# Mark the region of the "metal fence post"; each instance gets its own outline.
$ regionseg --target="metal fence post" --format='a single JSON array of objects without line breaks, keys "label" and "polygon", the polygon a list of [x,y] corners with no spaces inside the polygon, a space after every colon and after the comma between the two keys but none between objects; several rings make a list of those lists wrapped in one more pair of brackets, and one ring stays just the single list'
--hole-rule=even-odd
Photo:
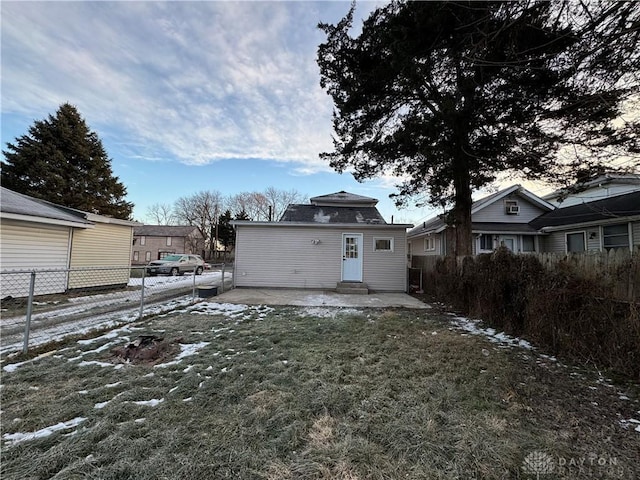
[{"label": "metal fence post", "polygon": [[26,319],[24,338],[23,351],[26,354],[28,350],[28,346],[31,320],[32,312],[33,301],[35,286],[36,272],[32,270],[30,277],[30,282],[28,302],[27,306]]},{"label": "metal fence post", "polygon": [[194,267],[193,276],[192,299],[193,300],[195,300],[196,296],[196,277],[197,267],[198,266]]},{"label": "metal fence post", "polygon": [[225,276],[225,263],[222,263],[221,273],[222,275],[221,288],[221,292],[219,293],[224,293],[225,285],[224,286]]},{"label": "metal fence post", "polygon": [[144,299],[145,289],[145,285],[146,267],[143,268],[143,269],[141,285],[140,308],[139,313],[139,319],[143,319]]}]

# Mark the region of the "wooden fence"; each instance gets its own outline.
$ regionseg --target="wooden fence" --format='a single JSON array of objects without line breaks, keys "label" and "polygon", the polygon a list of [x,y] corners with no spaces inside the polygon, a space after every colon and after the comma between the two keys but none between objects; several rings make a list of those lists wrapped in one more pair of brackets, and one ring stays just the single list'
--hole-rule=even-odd
[{"label": "wooden fence", "polygon": [[[545,253],[519,254],[534,256],[549,271],[568,275],[576,278],[594,281],[608,286],[611,298],[631,302],[640,302],[640,251],[631,252],[623,249],[615,249],[608,252],[590,252],[566,254],[562,253]],[[444,257],[440,256],[413,256],[411,260],[411,267],[422,271],[424,290],[428,292],[428,283],[424,280],[426,275],[431,278],[438,264]],[[463,263],[465,257],[457,257],[458,272],[461,272]]]}]

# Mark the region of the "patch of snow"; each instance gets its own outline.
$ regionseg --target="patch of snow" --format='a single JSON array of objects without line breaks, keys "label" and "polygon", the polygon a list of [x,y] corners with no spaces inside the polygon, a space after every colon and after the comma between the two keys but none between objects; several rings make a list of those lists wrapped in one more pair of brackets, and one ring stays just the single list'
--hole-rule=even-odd
[{"label": "patch of snow", "polygon": [[312,307],[308,307],[300,310],[299,314],[304,317],[330,318],[334,319],[338,316],[343,315],[358,315],[363,313],[362,310],[351,308],[338,308]]},{"label": "patch of snow", "polygon": [[96,403],[94,406],[94,409],[103,409],[107,405],[109,404],[111,400],[106,400],[108,401]]},{"label": "patch of snow", "polygon": [[111,367],[115,366],[112,363],[96,361],[83,361],[79,363],[78,362],[78,366],[87,366],[96,365],[102,367]]},{"label": "patch of snow", "polygon": [[154,407],[163,402],[164,402],[164,398],[160,399],[153,399],[146,401],[136,401],[130,402],[140,406],[145,406]]},{"label": "patch of snow", "polygon": [[65,422],[61,422],[52,426],[46,427],[34,432],[22,433],[4,434],[2,437],[5,441],[13,445],[24,441],[28,441],[40,438],[45,438],[60,430],[67,430],[75,427],[88,419],[84,417],[78,417]]},{"label": "patch of snow", "polygon": [[470,320],[470,319],[452,314],[452,323],[457,327],[467,332],[472,335],[482,335],[492,342],[511,347],[518,346],[526,349],[533,350],[534,348],[530,343],[525,340],[516,337],[512,337],[502,332],[498,332],[492,328],[483,328],[479,326],[479,321]]},{"label": "patch of snow", "polygon": [[189,397],[182,400],[184,402],[188,402],[192,401],[192,397]]},{"label": "patch of snow", "polygon": [[154,365],[154,368],[165,368],[169,366],[177,364],[181,362],[183,358],[197,354],[200,350],[207,346],[211,342],[198,342],[200,343],[188,344],[180,344],[181,349],[181,353],[176,356],[175,360],[161,364]]},{"label": "patch of snow", "polygon": [[329,223],[331,219],[331,215],[329,214],[325,215],[322,209],[321,209],[316,213],[314,214],[313,221],[317,223]]},{"label": "patch of snow", "polygon": [[103,385],[107,388],[113,388],[122,384],[123,383],[119,381],[114,383]]}]

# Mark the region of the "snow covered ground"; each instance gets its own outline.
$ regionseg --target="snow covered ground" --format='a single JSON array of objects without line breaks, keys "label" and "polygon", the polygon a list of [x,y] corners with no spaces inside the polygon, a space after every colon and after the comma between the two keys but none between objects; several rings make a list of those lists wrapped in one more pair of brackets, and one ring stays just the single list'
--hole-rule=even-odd
[{"label": "snow covered ground", "polygon": [[[60,340],[69,334],[82,334],[95,329],[101,329],[119,325],[139,319],[142,289],[137,289],[70,298],[66,304],[56,304],[54,309],[32,314],[29,338],[29,347],[37,346],[48,342]],[[200,285],[221,285],[222,275],[220,271],[206,272],[199,276],[187,275],[177,277],[163,276],[144,278],[144,301],[143,316],[154,315],[192,304],[194,300],[192,287]],[[21,349],[24,341],[25,315],[6,318],[3,316],[0,325],[0,354]],[[129,287],[141,287],[143,278],[132,278],[129,283]],[[229,285],[232,275],[230,271],[225,273],[225,285]]]}]

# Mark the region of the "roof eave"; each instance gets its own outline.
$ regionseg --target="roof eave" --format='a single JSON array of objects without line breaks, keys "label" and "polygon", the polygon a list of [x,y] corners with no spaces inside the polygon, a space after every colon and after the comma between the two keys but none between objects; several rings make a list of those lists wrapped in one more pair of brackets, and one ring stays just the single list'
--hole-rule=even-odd
[{"label": "roof eave", "polygon": [[348,228],[371,229],[387,229],[391,228],[396,229],[403,229],[412,228],[414,224],[405,224],[371,223],[329,223],[307,222],[278,222],[256,221],[249,221],[244,220],[240,221],[230,221],[231,225],[236,226],[278,227],[308,227],[331,228]]},{"label": "roof eave", "polygon": [[14,220],[23,221],[31,223],[39,223],[44,224],[64,226],[78,228],[94,228],[93,224],[89,222],[76,222],[46,217],[19,214],[4,212],[0,212],[0,218]]},{"label": "roof eave", "polygon": [[586,222],[576,223],[570,223],[554,226],[541,227],[539,231],[546,232],[550,232],[581,228],[587,228],[597,226],[615,224],[632,222],[636,221],[640,221],[640,215],[631,215],[633,216],[611,218],[609,219],[603,219]]}]

